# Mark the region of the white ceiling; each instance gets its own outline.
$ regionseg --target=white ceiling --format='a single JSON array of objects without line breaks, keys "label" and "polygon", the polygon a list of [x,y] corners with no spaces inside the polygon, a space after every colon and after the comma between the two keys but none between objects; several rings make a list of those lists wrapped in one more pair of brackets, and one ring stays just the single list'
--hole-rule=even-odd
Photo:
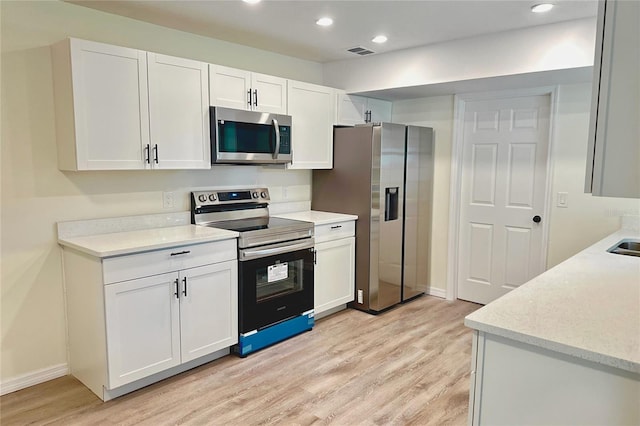
[{"label": "white ceiling", "polygon": [[[118,0],[67,0],[72,3],[176,29],[322,63],[358,57],[346,49],[361,46],[380,53],[484,34],[595,16],[597,7],[597,0],[551,0],[557,6],[546,14],[535,14],[530,11],[531,6],[542,1],[532,0],[481,0],[361,1],[265,0],[256,5],[250,5],[238,0],[164,0],[160,1]],[[316,25],[314,21],[323,16],[331,16],[334,20],[333,26],[324,28]],[[381,46],[370,41],[376,34],[385,34],[390,40]]]}]

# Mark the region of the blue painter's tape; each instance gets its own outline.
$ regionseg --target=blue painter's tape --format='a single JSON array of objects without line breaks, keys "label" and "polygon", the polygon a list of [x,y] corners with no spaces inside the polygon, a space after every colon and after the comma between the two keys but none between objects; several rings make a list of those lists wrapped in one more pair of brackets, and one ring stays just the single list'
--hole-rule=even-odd
[{"label": "blue painter's tape", "polygon": [[247,335],[240,334],[238,343],[234,348],[234,352],[243,357],[251,353],[294,336],[305,331],[311,330],[315,323],[313,311],[290,319]]}]

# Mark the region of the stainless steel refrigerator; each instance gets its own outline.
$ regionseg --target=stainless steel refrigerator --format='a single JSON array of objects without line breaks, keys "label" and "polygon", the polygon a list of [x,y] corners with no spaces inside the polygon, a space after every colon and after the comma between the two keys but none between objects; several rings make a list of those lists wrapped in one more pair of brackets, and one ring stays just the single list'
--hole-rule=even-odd
[{"label": "stainless steel refrigerator", "polygon": [[377,313],[423,294],[429,285],[433,174],[434,161],[433,130],[430,128],[386,123],[334,129],[334,165],[332,170],[313,170],[312,209],[358,215],[356,226],[356,281],[355,300],[352,307],[372,313]]}]

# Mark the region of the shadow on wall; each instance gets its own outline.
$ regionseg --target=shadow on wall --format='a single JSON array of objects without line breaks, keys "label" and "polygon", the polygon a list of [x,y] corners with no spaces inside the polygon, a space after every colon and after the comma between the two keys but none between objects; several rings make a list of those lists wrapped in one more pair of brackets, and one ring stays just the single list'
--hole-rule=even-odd
[{"label": "shadow on wall", "polygon": [[[52,359],[63,364],[67,356],[64,343],[66,338],[64,311],[60,309],[43,309],[43,306],[57,307],[63,305],[63,291],[60,278],[62,276],[60,252],[56,246],[49,245],[41,251],[24,251],[8,254],[8,260],[3,252],[3,284],[1,288],[2,314],[2,353],[0,370],[12,372],[33,370],[34,366],[49,367]],[[47,353],[44,357],[43,350]]]}]

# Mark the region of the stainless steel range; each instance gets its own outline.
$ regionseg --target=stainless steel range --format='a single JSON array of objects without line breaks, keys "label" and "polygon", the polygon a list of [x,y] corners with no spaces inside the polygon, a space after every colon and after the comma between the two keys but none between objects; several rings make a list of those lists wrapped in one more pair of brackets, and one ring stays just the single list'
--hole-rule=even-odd
[{"label": "stainless steel range", "polygon": [[191,223],[199,225],[239,231],[238,248],[239,343],[232,349],[242,357],[250,353],[312,328],[314,324],[313,305],[314,246],[313,223],[272,217],[269,215],[268,204],[270,200],[268,188],[251,188],[240,190],[218,190],[196,191],[191,193]]}]

